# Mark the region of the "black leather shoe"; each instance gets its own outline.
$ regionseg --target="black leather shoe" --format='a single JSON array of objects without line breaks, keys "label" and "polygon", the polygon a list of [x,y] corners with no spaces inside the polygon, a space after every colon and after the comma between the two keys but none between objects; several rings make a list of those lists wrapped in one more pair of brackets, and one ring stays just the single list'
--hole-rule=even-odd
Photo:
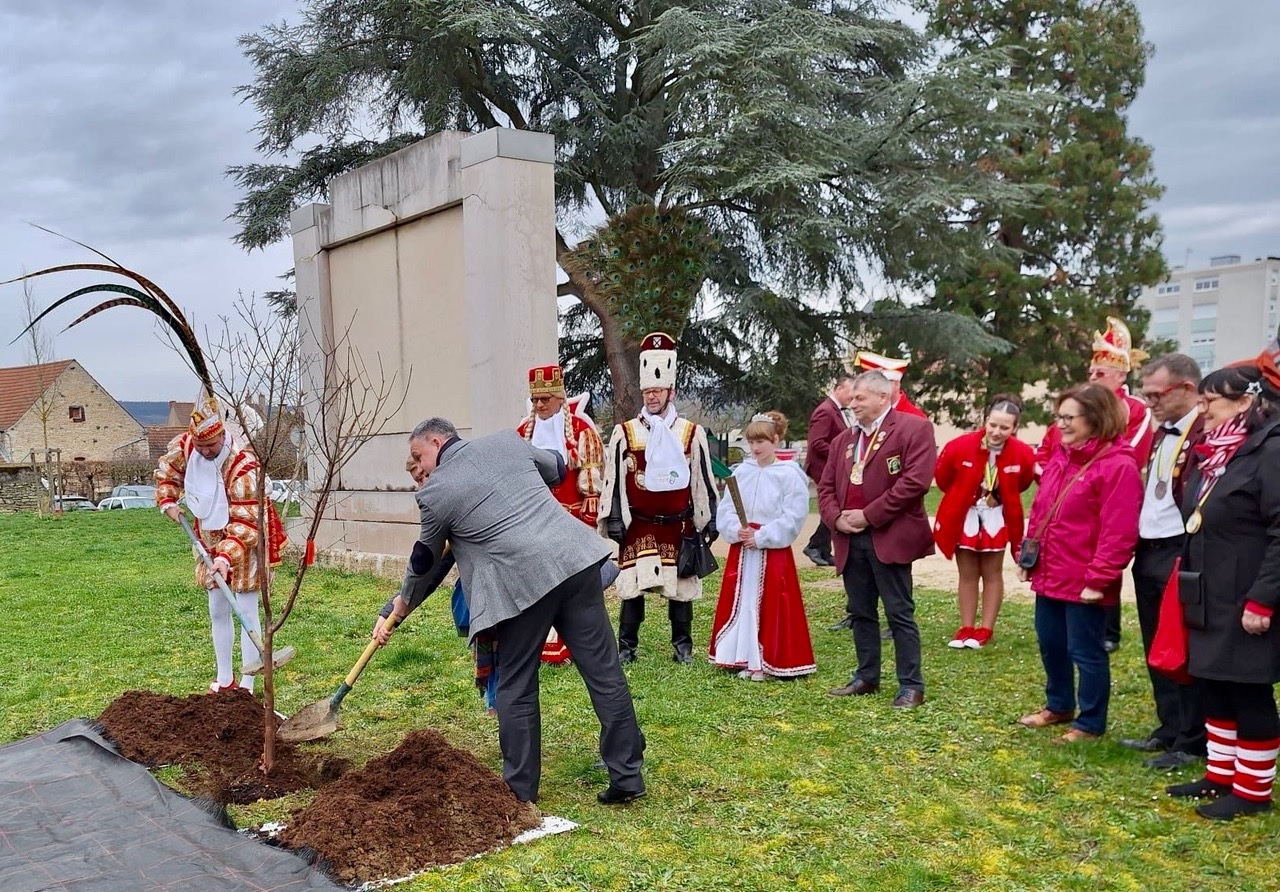
[{"label": "black leather shoe", "polygon": [[1167,750],[1169,744],[1165,741],[1155,736],[1143,738],[1133,738],[1123,739],[1119,741],[1120,745],[1126,748],[1142,752],[1162,752]]},{"label": "black leather shoe", "polygon": [[902,709],[915,708],[921,706],[925,701],[925,694],[921,691],[912,689],[908,689],[900,692],[892,702],[891,707]]},{"label": "black leather shoe", "polygon": [[861,679],[855,678],[850,683],[845,686],[829,690],[827,695],[834,696],[858,696],[876,694],[880,688],[879,684],[869,683]]},{"label": "black leather shoe", "polygon": [[1104,640],[1103,649],[1108,654],[1115,654],[1120,648],[1120,641],[1108,639]]},{"label": "black leather shoe", "polygon": [[847,630],[851,628],[852,616],[846,615],[842,620],[827,627],[827,631],[836,631]]},{"label": "black leather shoe", "polygon": [[1205,778],[1201,778],[1197,780],[1181,784],[1166,786],[1166,793],[1171,796],[1182,798],[1209,798],[1214,799],[1225,796],[1231,793],[1232,785],[1210,781]]},{"label": "black leather shoe", "polygon": [[880,635],[882,641],[893,641],[893,633],[891,627],[885,625],[881,630]]},{"label": "black leather shoe", "polygon": [[815,566],[822,567],[827,567],[834,566],[834,562],[832,559],[815,548],[810,547],[803,550],[803,554],[813,562]]},{"label": "black leather shoe", "polygon": [[1149,759],[1145,760],[1143,764],[1149,768],[1161,770],[1171,770],[1200,762],[1204,758],[1184,751],[1168,751]]},{"label": "black leather shoe", "polygon": [[640,799],[646,796],[646,789],[635,791],[624,790],[611,785],[607,789],[597,794],[598,802],[605,805],[619,805],[629,803]]},{"label": "black leather shoe", "polygon": [[619,662],[624,665],[636,662],[637,658],[636,651],[630,648],[623,648],[619,650]]}]

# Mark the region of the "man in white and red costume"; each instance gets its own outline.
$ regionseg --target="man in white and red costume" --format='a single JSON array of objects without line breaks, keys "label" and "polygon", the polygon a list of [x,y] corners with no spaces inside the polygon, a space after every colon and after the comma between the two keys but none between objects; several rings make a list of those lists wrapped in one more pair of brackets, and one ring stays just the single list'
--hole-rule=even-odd
[{"label": "man in white and red costume", "polygon": [[706,431],[701,426],[679,416],[673,403],[677,355],[674,338],[657,331],[645,336],[641,343],[639,376],[644,405],[638,416],[614,427],[608,446],[598,525],[600,533],[620,546],[617,586],[621,602],[618,637],[620,661],[626,664],[635,661],[639,630],[645,615],[645,593],[654,592],[667,601],[674,661],[692,664],[693,601],[702,597],[702,580],[696,576],[680,577],[676,567],[682,535],[697,533],[707,541],[715,538],[716,491]]},{"label": "man in white and red costume", "polygon": [[[286,536],[272,502],[267,499],[265,523],[259,512],[258,493],[261,469],[255,454],[234,442],[215,398],[205,397],[193,410],[188,430],[170,443],[155,472],[157,506],[176,524],[180,515],[179,499],[183,497],[195,518],[194,529],[212,559],[215,573],[222,577],[236,597],[241,612],[261,633],[258,609],[259,571],[258,546],[261,536],[268,535],[268,560],[271,566],[277,565]],[[232,611],[202,559],[195,560],[196,582],[207,590],[217,674],[209,689],[215,692],[235,687],[232,659],[233,633]],[[261,659],[247,629],[241,629],[241,656],[245,664]],[[244,675],[239,686],[253,691],[254,676]]]},{"label": "man in white and red costume", "polygon": [[[594,529],[598,518],[600,492],[603,480],[604,449],[597,427],[585,411],[588,398],[586,393],[569,400],[565,391],[562,368],[556,364],[529,369],[528,379],[532,412],[518,425],[517,432],[534,446],[559,453],[564,460],[567,470],[564,481],[551,492],[570,514]],[[542,651],[542,662],[555,664],[566,662],[572,656],[553,628]]]},{"label": "man in white and red costume", "polygon": [[890,398],[890,406],[895,410],[904,414],[927,418],[926,414],[909,399],[906,393],[902,390],[901,383],[905,369],[909,366],[909,360],[888,357],[868,351],[858,351],[854,358],[855,373],[869,371],[879,371],[888,379],[893,388]]},{"label": "man in white and red costume", "polygon": [[[1106,334],[1095,331],[1088,375],[1088,382],[1106,386],[1114,391],[1128,410],[1128,423],[1124,440],[1132,447],[1140,471],[1146,472],[1156,428],[1149,409],[1143,400],[1130,395],[1126,382],[1129,375],[1149,354],[1133,348],[1131,335],[1124,321],[1115,317],[1108,317]],[[1037,479],[1053,454],[1060,448],[1061,434],[1059,425],[1051,424],[1035,454]],[[1118,604],[1108,608],[1107,626],[1104,635],[1104,647],[1109,654],[1119,649],[1121,634],[1121,609]]]}]

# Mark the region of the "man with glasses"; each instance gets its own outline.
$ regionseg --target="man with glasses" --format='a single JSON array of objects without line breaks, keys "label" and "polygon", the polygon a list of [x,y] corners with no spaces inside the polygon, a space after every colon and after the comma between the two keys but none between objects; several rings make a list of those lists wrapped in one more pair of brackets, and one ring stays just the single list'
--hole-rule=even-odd
[{"label": "man with glasses", "polygon": [[[1185,531],[1181,510],[1185,482],[1191,467],[1194,448],[1202,436],[1204,423],[1198,404],[1199,367],[1191,357],[1181,354],[1168,354],[1149,363],[1141,371],[1141,394],[1158,425],[1151,457],[1147,464],[1144,494],[1139,523],[1139,537],[1132,568],[1144,653],[1149,655],[1158,622],[1162,596],[1176,559],[1182,551]],[[1144,762],[1149,768],[1172,769],[1203,759],[1206,745],[1204,717],[1194,685],[1182,685],[1149,668],[1158,724],[1147,737],[1122,740],[1122,745],[1144,752],[1162,752]]]},{"label": "man with glasses", "polygon": [[[562,368],[556,364],[529,369],[528,377],[532,412],[518,425],[517,432],[533,446],[558,453],[568,469],[564,480],[552,489],[552,493],[571,515],[594,529],[597,522],[604,461],[604,449],[597,427],[585,412],[586,394],[567,400]],[[551,664],[565,663],[571,655],[554,628],[550,632],[542,653],[542,661]]]},{"label": "man with glasses", "polygon": [[[1094,332],[1091,361],[1087,376],[1089,383],[1101,384],[1113,390],[1128,409],[1128,423],[1124,441],[1133,448],[1139,469],[1145,469],[1150,457],[1154,433],[1153,419],[1144,401],[1131,395],[1126,382],[1133,368],[1148,357],[1144,351],[1133,348],[1131,334],[1122,319],[1108,316],[1106,334]],[[1037,479],[1053,454],[1060,448],[1062,434],[1057,424],[1050,426],[1035,454]],[[1109,654],[1119,649],[1121,635],[1121,611],[1119,606],[1109,608],[1104,647]]]},{"label": "man with glasses", "polygon": [[638,416],[615,426],[609,442],[598,526],[600,533],[619,544],[617,591],[621,599],[618,633],[619,658],[623,664],[636,661],[639,631],[644,619],[646,593],[658,594],[667,603],[674,662],[693,664],[693,602],[702,597],[702,581],[697,575],[681,576],[676,563],[683,537],[697,535],[709,544],[716,537],[715,522],[717,494],[706,433],[702,426],[680,416],[673,402],[677,363],[676,341],[664,332],[653,332],[642,338],[639,359],[639,379],[643,404]]}]

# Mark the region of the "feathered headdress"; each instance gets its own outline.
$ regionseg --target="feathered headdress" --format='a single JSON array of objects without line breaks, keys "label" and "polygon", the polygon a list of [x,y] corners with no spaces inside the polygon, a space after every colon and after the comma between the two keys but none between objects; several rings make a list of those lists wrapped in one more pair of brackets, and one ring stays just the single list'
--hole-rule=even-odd
[{"label": "feathered headdress", "polygon": [[[68,324],[64,330],[68,330],[106,310],[122,306],[137,307],[151,312],[167,326],[186,355],[203,388],[202,398],[197,401],[189,427],[196,440],[215,438],[222,430],[223,419],[216,400],[207,363],[192,328],[175,302],[152,281],[140,274],[126,268],[104,253],[74,239],[67,239],[102,258],[106,263],[81,263],[61,265],[40,270],[4,281],[0,285],[10,284],[62,272],[83,271],[111,273],[131,280],[142,289],[115,283],[102,283],[83,287],[61,297],[39,314],[13,341],[19,339],[56,309],[76,299],[90,295],[118,295],[93,307]],[[39,230],[66,237],[37,225]]]}]

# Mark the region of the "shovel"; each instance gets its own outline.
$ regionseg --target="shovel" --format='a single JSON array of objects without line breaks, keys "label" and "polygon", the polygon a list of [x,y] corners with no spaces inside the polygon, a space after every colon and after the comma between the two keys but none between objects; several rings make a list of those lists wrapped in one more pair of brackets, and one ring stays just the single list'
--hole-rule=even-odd
[{"label": "shovel", "polygon": [[[240,609],[235,597],[220,574],[215,573],[213,561],[203,544],[194,532],[185,515],[180,513],[179,520],[205,564],[208,572],[214,576],[221,592],[228,602],[233,613],[259,652],[259,659],[242,665],[241,670],[242,674],[255,675],[263,669],[261,655],[265,653],[265,648],[259,634],[253,630]],[[294,658],[296,651],[294,647],[289,646],[273,650],[273,667],[278,668]]]},{"label": "shovel", "polygon": [[[373,638],[331,698],[320,700],[306,707],[285,721],[277,730],[278,739],[292,743],[316,740],[327,736],[338,729],[338,712],[342,701],[351,690],[380,644]],[[400,620],[393,614],[383,621],[382,627],[394,629]]]},{"label": "shovel", "polygon": [[[338,712],[342,701],[351,690],[379,646],[377,639],[372,639],[355,664],[332,696],[309,705],[285,721],[277,730],[278,739],[292,743],[316,740],[327,736],[338,729]],[[454,563],[451,544],[446,542],[440,560],[431,571],[433,575],[427,584],[428,594],[438,588]],[[395,629],[401,621],[393,614],[383,620],[379,628]]]}]

